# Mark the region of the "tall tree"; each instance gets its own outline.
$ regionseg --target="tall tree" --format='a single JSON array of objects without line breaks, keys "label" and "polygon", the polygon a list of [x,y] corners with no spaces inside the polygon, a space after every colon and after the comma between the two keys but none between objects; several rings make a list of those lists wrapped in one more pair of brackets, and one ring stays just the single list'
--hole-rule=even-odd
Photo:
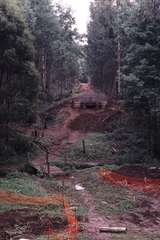
[{"label": "tall tree", "polygon": [[[37,73],[34,62],[34,55],[35,53],[31,34],[29,32],[20,8],[16,1],[14,2],[7,0],[5,1],[0,1],[0,43],[1,47],[0,54],[0,105],[1,121],[8,119],[7,121],[15,120],[19,118],[23,118],[25,113],[29,115],[30,110],[36,98],[37,92],[38,73]],[[24,112],[21,115],[17,114],[17,111]],[[25,108],[27,108],[28,113],[26,113]]]},{"label": "tall tree", "polygon": [[95,86],[108,93],[115,92],[116,88],[115,82],[116,84],[117,60],[117,42],[116,15],[116,10],[114,5],[114,1],[108,0],[95,0],[90,7],[91,16],[91,20],[88,27],[88,59],[89,69],[92,81]]}]

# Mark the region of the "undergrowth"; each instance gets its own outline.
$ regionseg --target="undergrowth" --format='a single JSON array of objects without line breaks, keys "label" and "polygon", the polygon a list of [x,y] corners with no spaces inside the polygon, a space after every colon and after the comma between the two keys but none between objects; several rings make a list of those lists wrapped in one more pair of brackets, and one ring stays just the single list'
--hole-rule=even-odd
[{"label": "undergrowth", "polygon": [[126,233],[128,234],[122,234],[119,236],[115,234],[112,234],[112,240],[129,240],[127,239],[132,240],[158,240],[160,239],[160,235],[158,234],[159,235],[155,234],[146,234],[138,233],[140,234],[134,233],[136,234],[132,234]]},{"label": "undergrowth", "polygon": [[124,115],[122,119],[115,119],[111,122],[108,123],[108,131],[103,133],[96,133],[98,132],[88,134],[84,139],[85,143],[86,152],[84,154],[82,140],[78,141],[69,148],[62,151],[59,160],[63,162],[67,161],[70,163],[79,162],[83,163],[84,162],[100,162],[105,164],[109,163],[118,165],[129,164],[157,164],[157,160],[152,158],[149,149],[147,131],[141,124],[137,125],[134,124],[130,117]]},{"label": "undergrowth", "polygon": [[0,178],[0,189],[3,190],[11,192],[15,192],[15,193],[27,195],[34,196],[45,195],[46,193],[46,191],[39,191],[39,187],[35,180],[33,180],[30,176],[26,176],[22,174],[18,173],[13,173],[11,174],[7,174],[9,175],[5,178]]},{"label": "undergrowth", "polygon": [[134,200],[134,193],[130,192],[125,188],[124,188],[117,186],[113,186],[104,182],[100,182],[100,178],[96,172],[86,171],[87,170],[83,171],[78,175],[83,186],[87,187],[86,188],[94,197],[97,211],[104,215],[108,218],[108,214],[119,214],[126,213],[135,209],[139,207],[139,202]]}]

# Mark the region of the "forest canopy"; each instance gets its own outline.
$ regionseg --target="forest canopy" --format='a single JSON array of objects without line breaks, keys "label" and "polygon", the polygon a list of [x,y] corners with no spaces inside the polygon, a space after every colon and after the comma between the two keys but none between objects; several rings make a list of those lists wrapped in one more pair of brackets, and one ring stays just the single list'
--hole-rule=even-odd
[{"label": "forest canopy", "polygon": [[88,38],[87,55],[88,67],[92,83],[95,87],[106,93],[112,97],[115,96],[123,100],[134,110],[143,112],[144,122],[148,123],[149,138],[153,145],[154,152],[160,154],[159,150],[160,130],[159,122],[160,118],[160,106],[159,102],[160,98],[160,17],[160,0],[137,0],[133,1],[129,0],[123,1],[125,0],[94,0],[90,5],[91,19],[88,28]]},{"label": "forest canopy", "polygon": [[0,123],[3,128],[1,132],[2,150],[5,143],[9,141],[11,133],[9,129],[12,123],[33,123],[37,121],[37,112],[40,106],[52,103],[52,102],[65,97],[71,93],[74,83],[78,75],[78,59],[80,52],[77,42],[78,37],[78,33],[75,27],[75,20],[72,15],[71,9],[59,5],[50,0],[0,0]]}]

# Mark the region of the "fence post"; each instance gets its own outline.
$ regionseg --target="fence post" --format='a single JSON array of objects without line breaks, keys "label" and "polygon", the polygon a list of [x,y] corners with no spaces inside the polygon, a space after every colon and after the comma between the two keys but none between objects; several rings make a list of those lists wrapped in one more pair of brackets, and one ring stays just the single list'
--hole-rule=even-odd
[{"label": "fence post", "polygon": [[50,176],[50,167],[49,158],[49,154],[47,150],[46,153],[46,158],[47,172],[48,176]]},{"label": "fence post", "polygon": [[85,140],[82,140],[83,152],[85,155],[86,153],[86,149]]}]

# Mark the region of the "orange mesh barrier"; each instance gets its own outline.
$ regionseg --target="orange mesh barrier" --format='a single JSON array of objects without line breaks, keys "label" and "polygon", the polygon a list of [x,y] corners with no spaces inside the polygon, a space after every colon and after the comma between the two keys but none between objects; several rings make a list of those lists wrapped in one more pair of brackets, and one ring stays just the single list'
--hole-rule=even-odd
[{"label": "orange mesh barrier", "polygon": [[14,193],[8,192],[2,192],[4,191],[0,192],[0,202],[5,202],[13,204],[31,205],[44,206],[51,204],[62,204],[63,200],[63,197],[60,195],[43,196],[34,197],[36,196],[28,196]]},{"label": "orange mesh barrier", "polygon": [[29,196],[8,192],[0,192],[0,202],[3,202],[13,204],[27,205],[42,206],[46,206],[50,204],[63,204],[64,208],[64,212],[68,222],[68,226],[67,226],[65,234],[54,234],[54,231],[50,224],[47,227],[44,231],[44,234],[48,236],[50,240],[54,239],[55,240],[63,240],[65,239],[70,240],[74,240],[76,239],[76,235],[79,231],[78,222],[75,215],[74,211],[72,211],[70,207],[68,202],[65,200],[63,195],[40,196],[39,197],[33,196]]},{"label": "orange mesh barrier", "polygon": [[137,190],[142,190],[146,192],[156,192],[160,191],[160,179],[156,179],[138,178],[130,177],[121,175],[113,171],[112,171],[105,169],[100,169],[99,171],[99,175],[103,178],[102,179],[115,185],[123,186]]},{"label": "orange mesh barrier", "polygon": [[76,239],[76,235],[78,232],[79,231],[78,222],[75,215],[74,211],[71,210],[69,205],[67,201],[64,200],[64,208],[65,214],[67,218],[68,224],[68,226],[66,230],[68,234],[68,240],[74,240]]}]

